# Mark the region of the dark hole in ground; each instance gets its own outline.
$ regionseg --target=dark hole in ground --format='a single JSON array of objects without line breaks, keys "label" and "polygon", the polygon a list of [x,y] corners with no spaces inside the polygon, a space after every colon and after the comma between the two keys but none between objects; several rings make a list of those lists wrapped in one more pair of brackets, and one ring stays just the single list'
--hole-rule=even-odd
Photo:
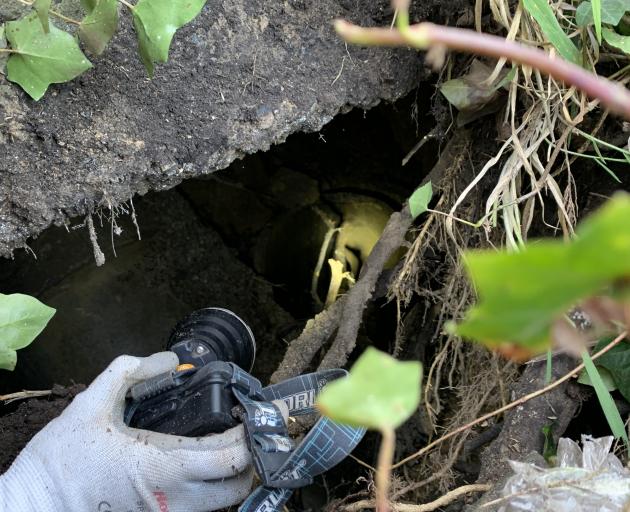
[{"label": "dark hole in ground", "polygon": [[[401,159],[432,126],[431,118],[422,114],[428,110],[428,94],[414,94],[393,105],[382,105],[368,112],[354,111],[338,117],[319,133],[293,135],[287,142],[264,153],[253,155],[203,179],[189,181],[170,191],[148,194],[111,210],[105,208],[93,216],[99,245],[107,258],[104,266],[96,267],[87,225],[79,218],[65,227],[50,228],[31,244],[32,253],[19,252],[13,261],[0,261],[0,280],[4,294],[18,292],[34,295],[58,310],[44,333],[28,348],[20,351],[16,371],[2,375],[1,390],[46,389],[56,384],[88,383],[119,354],[147,355],[163,349],[174,324],[192,310],[211,305],[232,309],[250,324],[259,345],[254,372],[265,384],[284,354],[286,343],[299,333],[305,321],[322,308],[330,289],[331,274],[327,259],[334,256],[356,275],[388,218],[420,182],[437,157],[437,147],[430,142],[402,168]],[[297,509],[318,509],[335,496],[344,495],[364,472],[351,460],[299,495]],[[378,302],[369,308],[360,342],[388,348],[394,339],[396,315],[393,306]],[[369,437],[361,450],[365,459],[373,461],[375,437]],[[15,417],[34,432],[42,426],[37,422],[29,424],[26,409]],[[7,453],[18,453],[22,444],[3,447]],[[319,260],[321,268],[319,280],[312,277]],[[63,407],[68,400],[56,400],[50,407]],[[16,405],[6,408],[4,413],[18,409]],[[337,290],[343,294],[347,283]]]},{"label": "dark hole in ground", "polygon": [[[383,105],[366,113],[357,111],[339,117],[317,134],[298,134],[268,152],[250,156],[205,179],[189,181],[170,191],[150,194],[94,217],[99,243],[107,258],[105,266],[97,269],[86,226],[78,219],[66,228],[51,228],[31,245],[37,259],[22,251],[13,261],[0,261],[0,278],[3,293],[22,292],[32,294],[58,309],[58,314],[32,347],[20,352],[16,373],[4,372],[0,386],[3,391],[51,387],[53,383],[88,382],[116,356],[123,353],[143,355],[162,350],[173,325],[191,310],[213,304],[233,309],[250,324],[260,345],[255,373],[265,383],[283,355],[287,344],[325,300],[330,280],[329,266],[323,264],[319,281],[313,285],[312,274],[320,255],[341,257],[353,272],[359,272],[366,252],[366,241],[375,237],[389,213],[399,207],[431,167],[437,155],[437,147],[429,143],[403,169],[400,159],[433,126],[431,118],[413,113],[426,112],[425,94],[420,102],[413,95],[393,105]],[[4,434],[0,443],[5,466],[29,438],[69,401],[63,394],[52,401],[40,400],[3,408],[3,413],[17,412],[12,425],[2,424]],[[367,488],[365,482],[355,484],[355,478],[368,474],[355,461],[347,460],[311,487],[296,494],[293,510],[317,510],[336,497]],[[579,183],[577,198],[583,215],[596,207],[619,186],[599,169],[583,163],[575,168]],[[357,353],[368,343],[387,348],[392,345],[396,314],[391,304],[377,303],[368,308]],[[564,435],[577,439],[582,432],[602,435],[608,432],[599,404],[591,397]],[[415,416],[399,435],[398,452],[408,455],[423,444]],[[353,237],[343,239],[337,230],[349,219],[368,212],[369,223],[353,231]],[[356,455],[373,465],[378,439],[371,434],[360,446]],[[426,348],[427,355],[420,354],[421,344],[407,343],[402,357],[431,360],[433,347]],[[424,338],[430,338],[435,325],[419,322],[428,317],[421,301],[414,304],[417,310],[417,331],[428,330]],[[545,223],[538,215],[532,233],[549,236],[555,221],[552,213]],[[457,467],[472,482],[476,477],[478,460]],[[139,242],[132,216],[136,217],[143,238]],[[426,276],[439,288],[440,274]],[[331,235],[327,251],[321,251],[327,232]],[[628,189],[628,179],[619,169],[624,188]],[[443,255],[433,254],[437,262]]]}]

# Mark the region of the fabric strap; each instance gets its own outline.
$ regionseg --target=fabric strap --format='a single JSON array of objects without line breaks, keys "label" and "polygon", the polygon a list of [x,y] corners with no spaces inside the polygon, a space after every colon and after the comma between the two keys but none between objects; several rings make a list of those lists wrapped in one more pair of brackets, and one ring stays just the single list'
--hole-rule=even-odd
[{"label": "fabric strap", "polygon": [[347,371],[340,369],[325,370],[300,376],[261,389],[259,381],[233,364],[232,390],[245,411],[242,418],[245,427],[246,437],[256,469],[262,483],[239,508],[239,512],[280,512],[295,488],[311,484],[315,476],[326,472],[343,460],[356,446],[365,434],[365,429],[339,424],[325,417],[321,417],[300,443],[296,446],[289,436],[287,425],[279,408],[274,404],[273,400],[283,400],[288,407],[290,416],[298,416],[316,413],[315,400],[317,395],[328,382],[347,375]]}]

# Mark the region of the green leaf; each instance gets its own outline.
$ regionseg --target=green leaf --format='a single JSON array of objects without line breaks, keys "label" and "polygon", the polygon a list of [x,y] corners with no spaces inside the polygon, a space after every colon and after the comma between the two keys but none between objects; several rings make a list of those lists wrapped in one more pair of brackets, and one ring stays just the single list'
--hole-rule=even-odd
[{"label": "green leaf", "polygon": [[[440,91],[451,105],[461,111],[468,109],[475,103],[475,96],[476,89],[465,81],[464,77],[445,81],[440,87]],[[487,89],[484,92],[486,102],[494,96],[494,92]]]},{"label": "green leaf", "polygon": [[553,435],[553,424],[543,426],[542,431],[544,438],[544,442],[542,455],[548,463],[553,464],[557,453],[557,446],[554,440]]},{"label": "green leaf", "polygon": [[601,0],[592,0],[591,5],[592,3],[592,9],[593,21],[595,28],[597,40],[601,45],[602,35],[602,9]]},{"label": "green leaf", "polygon": [[[630,343],[626,340],[611,349],[597,359],[596,364],[600,367],[609,372],[616,387],[626,400],[630,401]],[[597,352],[606,346],[613,339],[609,338],[602,338],[593,351]]]},{"label": "green leaf", "polygon": [[551,349],[547,349],[546,359],[545,378],[545,383],[546,385],[550,383],[551,383],[552,378],[553,374],[553,353]]},{"label": "green leaf", "polygon": [[523,4],[528,13],[537,21],[545,35],[558,51],[562,57],[576,64],[581,65],[582,61],[580,52],[568,36],[561,27],[547,0],[523,0]]},{"label": "green leaf", "polygon": [[475,58],[468,73],[460,78],[452,79],[445,82],[440,85],[440,91],[451,104],[460,111],[478,107],[486,104],[496,96],[496,91],[501,87],[501,83],[491,86],[486,81],[493,71],[493,68],[486,65]]},{"label": "green leaf", "polygon": [[505,75],[496,85],[493,89],[498,90],[501,88],[508,88],[508,86],[513,80],[516,75],[516,67],[512,67]]},{"label": "green leaf", "polygon": [[630,443],[626,431],[624,423],[616,406],[610,394],[600,376],[588,352],[584,351],[582,354],[583,361],[587,372],[592,383],[601,406],[613,435],[617,438],[623,439],[627,448],[630,448]]},{"label": "green leaf", "polygon": [[[601,4],[601,24],[617,25],[624,15],[624,13],[630,10],[626,0],[600,0]],[[579,4],[576,10],[575,17],[576,24],[581,27],[584,27],[594,23],[593,12],[593,6],[590,1],[584,1]]]},{"label": "green leaf", "polygon": [[99,0],[81,0],[81,4],[82,6],[88,14],[92,12],[96,6]]},{"label": "green leaf", "polygon": [[38,100],[44,95],[49,85],[53,83],[63,83],[71,80],[92,66],[80,49],[75,38],[70,34],[59,29],[51,23],[49,32],[45,33],[35,13],[14,21],[6,23],[6,36],[13,50],[17,52],[10,55],[7,65],[8,79],[19,84],[33,99]]},{"label": "green leaf", "polygon": [[33,297],[21,294],[14,294],[8,295],[0,294],[0,368],[4,369],[13,370],[17,360],[16,350],[23,348],[30,344],[41,332],[55,313],[55,309],[49,307]]},{"label": "green leaf", "polygon": [[409,199],[409,205],[411,214],[413,219],[417,218],[418,216],[426,211],[433,194],[431,180],[424,185],[415,190]]},{"label": "green leaf", "polygon": [[583,1],[577,6],[575,14],[575,20],[576,24],[580,27],[585,27],[593,23],[593,17],[591,3],[588,1]]},{"label": "green leaf", "polygon": [[499,80],[492,84],[488,83],[488,79],[494,71],[494,67],[488,66],[476,58],[470,67],[469,72],[460,78],[449,80],[440,85],[440,91],[445,97],[459,112],[457,120],[458,126],[462,126],[481,117],[498,111],[502,105],[500,89],[504,87],[513,79],[516,69],[512,68],[509,72],[503,68],[498,76]]},{"label": "green leaf", "polygon": [[317,406],[320,411],[334,420],[346,424],[380,430],[397,428],[415,412],[419,404],[421,387],[422,367],[420,363],[412,361],[400,362],[386,354],[370,346],[361,356],[353,366],[348,377],[333,382],[327,385],[318,397]]},{"label": "green leaf", "polygon": [[138,39],[140,56],[150,77],[154,75],[154,62],[167,62],[170,45],[176,30],[191,21],[198,15],[205,4],[207,0],[140,0],[133,10],[133,19]]},{"label": "green leaf", "polygon": [[449,329],[463,336],[480,341],[492,348],[508,349],[515,346],[533,353],[546,350],[551,344],[550,330],[553,322],[581,300],[605,292],[615,282],[630,275],[630,194],[619,193],[579,226],[575,240],[569,243],[558,240],[546,240],[532,243],[520,252],[474,251],[466,253],[464,260],[480,298],[479,303],[468,311],[463,322],[457,326],[450,325]]},{"label": "green leaf", "polygon": [[[618,389],[616,385],[613,377],[611,373],[606,369],[599,364],[599,360],[598,358],[596,367],[603,383],[608,391],[614,391]],[[578,378],[577,382],[581,384],[593,387],[593,384],[587,372],[584,369],[580,374]]]},{"label": "green leaf", "polygon": [[607,44],[621,50],[627,54],[630,54],[630,36],[621,35],[610,29],[604,26],[603,33],[603,37]]},{"label": "green leaf", "polygon": [[92,9],[88,9],[88,15],[83,19],[79,28],[79,35],[90,51],[99,56],[104,50],[116,31],[118,24],[118,0],[94,0]]},{"label": "green leaf", "polygon": [[36,12],[39,19],[42,25],[42,27],[45,33],[49,33],[49,12],[52,0],[34,0],[33,7]]},{"label": "green leaf", "polygon": [[603,24],[617,25],[620,21],[626,12],[630,11],[630,5],[627,0],[601,0],[601,19]]}]

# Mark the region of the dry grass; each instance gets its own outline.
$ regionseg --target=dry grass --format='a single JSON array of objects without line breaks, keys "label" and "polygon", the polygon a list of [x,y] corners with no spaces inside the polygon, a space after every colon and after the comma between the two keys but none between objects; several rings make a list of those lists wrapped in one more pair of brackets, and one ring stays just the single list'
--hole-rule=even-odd
[{"label": "dry grass", "polygon": [[[505,246],[516,250],[525,242],[535,214],[541,214],[545,223],[544,196],[551,197],[557,211],[550,218],[554,219],[551,228],[560,230],[565,237],[571,236],[578,217],[574,182],[571,172],[576,153],[580,154],[593,147],[588,142],[571,151],[570,142],[577,129],[591,118],[598,105],[598,101],[590,101],[581,93],[550,78],[544,77],[536,70],[516,65],[516,74],[510,85],[507,105],[503,119],[503,127],[507,136],[496,155],[488,161],[450,207],[446,231],[454,237],[454,217],[462,217],[461,206],[473,191],[493,168],[500,168],[499,177],[490,193],[484,200],[484,210],[480,220],[472,219],[489,230],[501,227],[505,237]],[[494,22],[507,33],[507,39],[544,46],[553,52],[538,24],[524,10],[520,2],[512,13],[508,0],[490,0],[489,4]],[[576,31],[572,14],[578,2],[570,3],[556,3],[556,15],[565,32],[570,34]],[[593,69],[600,59],[611,59],[613,55],[600,53],[591,36],[584,41],[583,53],[585,60]],[[623,68],[612,77],[623,83],[630,81],[630,69]],[[506,62],[500,60],[487,82],[493,83]],[[480,9],[477,9],[477,26],[481,26]],[[597,161],[605,167],[607,159],[603,157]],[[627,56],[613,56],[623,61]]]},{"label": "dry grass", "polygon": [[[441,329],[445,321],[460,318],[476,298],[461,264],[460,252],[464,248],[487,243],[486,234],[481,230],[458,223],[448,232],[446,216],[434,212],[429,214],[417,233],[391,291],[401,309],[418,295],[438,306],[436,329],[430,341],[434,355],[428,367],[424,387],[424,404],[431,426],[432,436],[436,437],[474,419],[507,401],[507,388],[517,374],[515,367],[501,360],[481,346],[469,343],[456,336],[442,333]],[[453,488],[457,476],[452,467],[460,456],[468,434],[462,434],[445,443],[442,448],[429,454],[413,468],[403,467],[404,477],[409,484],[393,494],[393,500],[403,498],[422,503],[436,494],[441,494]],[[440,196],[436,211],[454,201],[470,166],[470,156],[467,147],[454,161],[441,183]],[[425,255],[430,249],[444,255],[440,269],[429,269]],[[466,201],[465,215],[473,216],[478,214],[478,200]],[[431,289],[428,284],[429,279],[441,282],[437,290]]]},{"label": "dry grass", "polygon": [[[424,391],[424,405],[435,437],[475,420],[485,412],[508,403],[508,390],[519,374],[516,366],[502,360],[478,345],[465,342],[456,336],[440,332],[445,320],[460,319],[476,297],[461,265],[461,251],[467,248],[494,245],[518,250],[526,241],[534,219],[538,215],[547,226],[567,238],[573,235],[578,216],[576,186],[572,173],[576,158],[591,158],[607,170],[608,161],[630,161],[630,153],[620,148],[607,148],[622,153],[618,160],[598,152],[606,143],[596,138],[608,115],[598,110],[598,102],[588,100],[582,93],[526,67],[516,66],[514,77],[509,86],[508,99],[499,131],[504,137],[498,151],[479,166],[480,170],[468,181],[462,179],[465,169],[470,169],[470,155],[462,153],[440,185],[440,199],[434,210],[428,213],[411,246],[391,291],[399,305],[399,311],[415,297],[420,296],[438,306],[437,328],[431,340],[433,356],[428,367]],[[451,468],[460,456],[468,433],[453,438],[438,451],[431,452],[414,467],[402,466],[404,480],[410,483],[394,492],[392,498],[422,502],[432,495],[444,493],[456,483],[457,473]],[[523,10],[522,3],[511,4],[506,0],[488,0],[493,20],[509,39],[544,47],[553,52],[538,24]],[[590,33],[583,40],[583,58],[593,70],[599,61],[612,58],[600,51]],[[554,4],[558,20],[568,34],[574,33],[573,12],[578,1]],[[444,261],[438,270],[429,267],[426,257],[428,250],[444,254]],[[625,84],[630,83],[630,66],[622,67],[610,77]],[[500,60],[487,81],[489,85],[496,82],[506,63]],[[476,0],[476,27],[481,30],[481,0]],[[441,284],[431,287],[426,283],[437,279]]]}]

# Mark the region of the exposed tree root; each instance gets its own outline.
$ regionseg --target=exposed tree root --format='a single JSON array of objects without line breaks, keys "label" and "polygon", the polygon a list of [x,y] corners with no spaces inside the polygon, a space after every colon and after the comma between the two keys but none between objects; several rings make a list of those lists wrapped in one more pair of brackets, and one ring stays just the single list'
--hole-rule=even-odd
[{"label": "exposed tree root", "polygon": [[393,213],[387,223],[381,236],[368,257],[355,284],[346,295],[341,316],[342,321],[334,341],[319,367],[321,369],[345,366],[348,356],[355,346],[358,333],[363,317],[363,311],[372,297],[379,277],[386,263],[398,248],[403,244],[405,236],[413,221],[408,205],[406,202],[401,211]]},{"label": "exposed tree root", "polygon": [[[478,482],[496,481],[510,472],[507,460],[521,460],[533,451],[542,453],[544,442],[543,428],[550,425],[555,442],[563,434],[578,408],[581,401],[578,392],[572,388],[570,381],[566,381],[544,395],[525,403],[520,407],[513,409],[505,416],[503,429],[499,435],[482,453],[481,473]],[[546,363],[542,362],[527,366],[521,377],[514,387],[516,393],[521,396],[526,395],[544,386]],[[568,372],[574,364],[573,359],[564,355],[553,359],[552,371],[554,378],[558,378]]]},{"label": "exposed tree root", "polygon": [[[346,364],[349,353],[353,350],[365,307],[372,298],[385,264],[392,254],[404,243],[405,237],[413,221],[406,203],[400,212],[392,214],[381,236],[367,259],[355,285],[332,305],[317,315],[307,323],[301,335],[291,342],[283,359],[278,368],[271,378],[271,382],[275,382],[298,375],[307,368],[323,345],[337,332],[334,342],[321,363],[320,368],[338,367]],[[447,145],[439,160],[422,182],[424,184],[430,180],[439,188],[442,181],[452,167],[455,160],[461,158],[462,150],[468,146],[469,136],[467,131],[457,131]]]},{"label": "exposed tree root", "polygon": [[316,354],[337,329],[347,296],[342,296],[332,305],[318,314],[312,319],[308,321],[301,334],[290,343],[282,361],[271,377],[271,383],[275,383],[298,375],[306,369]]}]

